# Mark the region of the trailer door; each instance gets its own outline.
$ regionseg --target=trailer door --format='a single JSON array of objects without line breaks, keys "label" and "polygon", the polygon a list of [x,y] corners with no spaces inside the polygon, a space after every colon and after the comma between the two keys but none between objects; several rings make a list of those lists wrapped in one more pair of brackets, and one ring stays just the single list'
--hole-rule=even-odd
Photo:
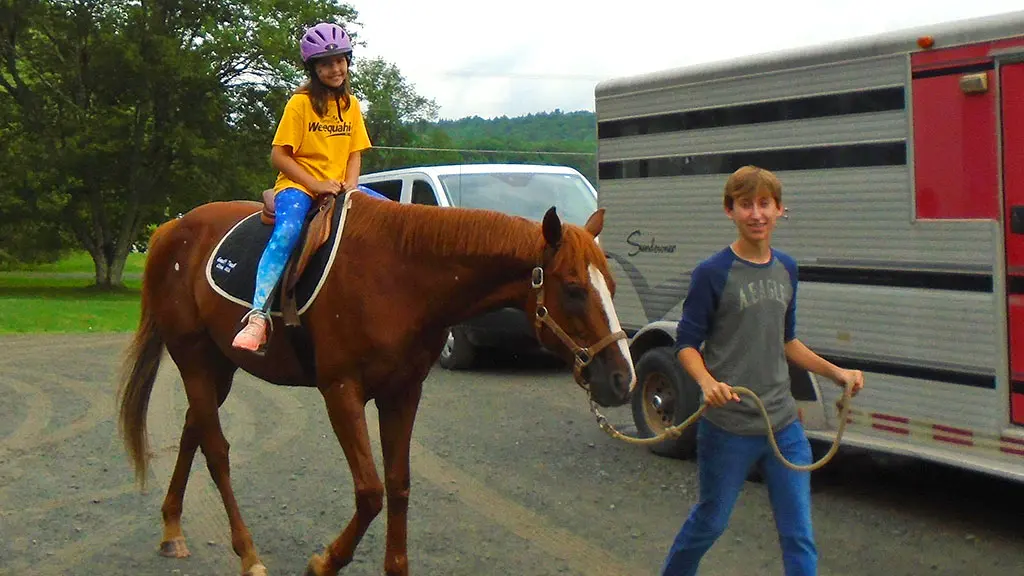
[{"label": "trailer door", "polygon": [[1005,236],[1007,274],[1011,387],[1010,418],[1016,425],[1024,425],[1024,62],[1001,66],[1000,83],[1001,99],[1003,175],[1005,205]]}]

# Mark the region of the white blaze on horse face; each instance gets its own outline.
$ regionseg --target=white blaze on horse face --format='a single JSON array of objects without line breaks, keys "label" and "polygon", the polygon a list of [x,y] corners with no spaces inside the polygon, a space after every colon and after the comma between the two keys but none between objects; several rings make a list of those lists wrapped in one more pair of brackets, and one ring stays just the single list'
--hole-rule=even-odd
[{"label": "white blaze on horse face", "polygon": [[[600,296],[601,302],[611,333],[618,332],[621,328],[617,315],[614,308],[612,296],[602,273],[591,263],[588,268],[591,283],[595,290]],[[630,370],[630,381],[629,390],[632,391],[636,383],[636,377],[631,356],[626,339],[619,339],[616,343]]]}]

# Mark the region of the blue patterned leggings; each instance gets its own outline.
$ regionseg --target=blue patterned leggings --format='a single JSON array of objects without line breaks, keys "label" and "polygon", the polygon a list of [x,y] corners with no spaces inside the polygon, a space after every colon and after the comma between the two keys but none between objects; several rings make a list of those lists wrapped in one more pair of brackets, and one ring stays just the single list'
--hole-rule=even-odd
[{"label": "blue patterned leggings", "polygon": [[275,209],[275,220],[274,229],[258,265],[253,305],[254,309],[260,310],[267,306],[267,301],[300,237],[304,219],[312,204],[312,197],[295,188],[286,188],[277,193],[274,203]]}]

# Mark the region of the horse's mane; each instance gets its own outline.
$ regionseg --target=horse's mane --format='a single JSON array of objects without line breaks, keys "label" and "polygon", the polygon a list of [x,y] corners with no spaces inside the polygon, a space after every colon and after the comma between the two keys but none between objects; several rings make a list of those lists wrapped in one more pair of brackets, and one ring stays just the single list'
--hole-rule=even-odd
[{"label": "horse's mane", "polygon": [[456,255],[509,256],[525,259],[536,258],[540,250],[540,224],[527,219],[490,211],[461,208],[439,207],[383,201],[356,194],[346,223],[347,234],[378,237],[382,234],[395,237],[394,249],[400,253],[412,256],[430,254],[443,257]]}]

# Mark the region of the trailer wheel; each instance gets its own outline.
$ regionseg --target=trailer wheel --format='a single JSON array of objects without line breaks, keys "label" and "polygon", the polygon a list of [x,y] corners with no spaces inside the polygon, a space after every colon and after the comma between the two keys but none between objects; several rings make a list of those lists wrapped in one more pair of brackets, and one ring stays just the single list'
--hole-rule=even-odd
[{"label": "trailer wheel", "polygon": [[[632,414],[639,436],[647,438],[656,436],[666,429],[683,421],[699,409],[700,403],[699,387],[685,372],[670,347],[657,347],[643,354],[636,365],[637,385],[632,398]],[[696,454],[696,424],[684,431],[680,437],[662,442],[650,447],[651,451],[658,455],[681,459],[692,459]]]}]

